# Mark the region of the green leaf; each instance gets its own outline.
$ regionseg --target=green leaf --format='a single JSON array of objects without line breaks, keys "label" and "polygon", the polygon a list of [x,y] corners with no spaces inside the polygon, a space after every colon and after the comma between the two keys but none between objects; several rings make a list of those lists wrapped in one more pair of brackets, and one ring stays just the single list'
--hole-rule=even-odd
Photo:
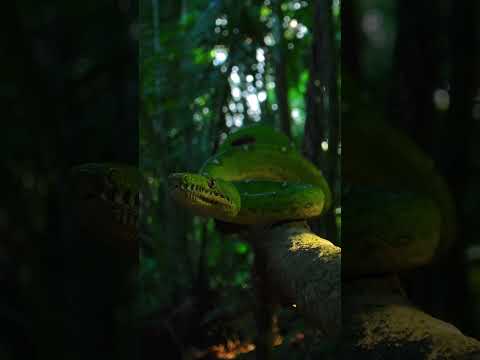
[{"label": "green leaf", "polygon": [[241,242],[237,242],[235,245],[235,252],[239,254],[244,254],[248,252],[249,251],[249,247],[247,243]]}]

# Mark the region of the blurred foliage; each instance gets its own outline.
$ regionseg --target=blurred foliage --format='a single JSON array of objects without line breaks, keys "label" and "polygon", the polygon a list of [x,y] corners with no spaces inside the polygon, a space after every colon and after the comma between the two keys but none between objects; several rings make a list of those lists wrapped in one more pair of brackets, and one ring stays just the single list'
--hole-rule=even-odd
[{"label": "blurred foliage", "polygon": [[480,87],[478,69],[480,30],[478,26],[478,3],[474,1],[457,2],[449,0],[442,0],[431,6],[425,2],[368,0],[355,2],[342,10],[342,118],[368,118],[384,119],[407,133],[415,143],[432,158],[436,167],[448,183],[456,202],[459,231],[455,244],[445,258],[421,269],[404,274],[409,296],[415,305],[432,314],[457,326],[469,336],[479,337],[478,256],[479,237],[476,217],[480,194],[478,190],[478,143],[477,139],[480,129],[478,125],[478,95]]}]

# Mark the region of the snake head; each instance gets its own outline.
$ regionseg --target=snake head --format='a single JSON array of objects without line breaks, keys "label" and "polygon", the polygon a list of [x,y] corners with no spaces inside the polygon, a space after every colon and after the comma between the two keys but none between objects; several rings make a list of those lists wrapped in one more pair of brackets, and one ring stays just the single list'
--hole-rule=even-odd
[{"label": "snake head", "polygon": [[83,246],[93,253],[105,255],[109,266],[116,266],[115,271],[122,275],[126,271],[130,271],[138,266],[139,229],[138,225],[141,194],[145,186],[143,175],[137,167],[126,164],[116,163],[87,163],[73,167],[68,178],[69,204],[69,210],[75,222],[74,230],[78,231],[84,243]]},{"label": "snake head", "polygon": [[134,167],[123,164],[105,163],[87,163],[72,168],[71,174],[76,183],[75,190],[77,196],[83,201],[91,202],[92,210],[96,215],[100,212],[111,214],[112,221],[124,225],[136,225],[138,218],[138,212],[140,192],[142,184],[142,178],[138,169]]},{"label": "snake head", "polygon": [[169,193],[176,202],[185,207],[189,208],[200,216],[211,217],[221,220],[227,221],[236,216],[240,209],[240,195],[234,185],[227,181],[197,174],[187,173],[174,173],[168,176]]}]

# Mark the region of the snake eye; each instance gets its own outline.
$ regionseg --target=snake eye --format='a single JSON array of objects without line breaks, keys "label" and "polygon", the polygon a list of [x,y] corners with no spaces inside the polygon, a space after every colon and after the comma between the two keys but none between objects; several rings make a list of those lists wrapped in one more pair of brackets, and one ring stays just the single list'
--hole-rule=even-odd
[{"label": "snake eye", "polygon": [[215,187],[216,183],[214,179],[209,179],[208,182],[208,186],[211,188]]}]

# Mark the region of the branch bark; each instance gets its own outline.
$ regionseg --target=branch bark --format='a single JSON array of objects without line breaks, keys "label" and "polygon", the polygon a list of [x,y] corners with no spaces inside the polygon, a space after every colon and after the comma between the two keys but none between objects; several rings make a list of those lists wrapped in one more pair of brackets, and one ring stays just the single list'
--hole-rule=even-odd
[{"label": "branch bark", "polygon": [[480,342],[472,338],[465,336],[453,325],[432,317],[412,306],[399,286],[399,281],[395,275],[358,280],[345,284],[342,289],[343,293],[343,324],[342,339],[339,359],[410,359],[414,360],[454,359],[480,359]]},{"label": "branch bark", "polygon": [[292,222],[271,229],[267,231],[261,231],[251,234],[249,240],[253,242],[256,255],[261,257],[265,264],[267,277],[266,282],[280,304],[296,304],[297,309],[311,326],[319,329],[324,336],[330,338],[336,338],[340,332],[341,306],[341,249],[327,240],[321,238],[312,232],[305,222]]}]

